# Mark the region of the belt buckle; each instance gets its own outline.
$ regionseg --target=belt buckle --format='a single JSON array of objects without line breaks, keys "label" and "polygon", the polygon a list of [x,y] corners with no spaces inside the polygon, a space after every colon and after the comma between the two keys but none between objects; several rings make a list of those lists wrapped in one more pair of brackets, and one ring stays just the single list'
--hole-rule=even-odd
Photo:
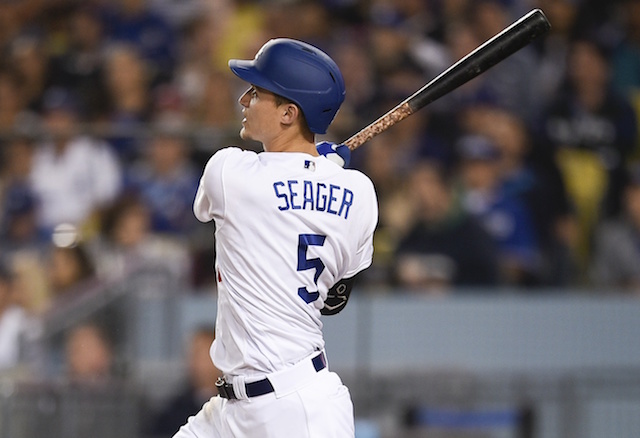
[{"label": "belt buckle", "polygon": [[217,389],[219,394],[222,398],[229,399],[235,399],[237,398],[235,394],[233,389],[233,385],[225,382],[225,381],[222,377],[218,377],[215,383]]}]

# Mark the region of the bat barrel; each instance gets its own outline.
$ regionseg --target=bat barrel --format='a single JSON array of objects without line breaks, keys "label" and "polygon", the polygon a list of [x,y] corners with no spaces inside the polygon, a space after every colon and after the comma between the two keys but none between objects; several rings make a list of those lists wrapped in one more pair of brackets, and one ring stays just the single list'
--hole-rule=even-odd
[{"label": "bat barrel", "polygon": [[462,85],[490,68],[524,47],[532,41],[547,32],[550,28],[550,24],[543,12],[539,8],[531,11],[461,59],[411,96],[406,100],[414,112]]},{"label": "bat barrel", "polygon": [[546,33],[551,27],[549,21],[540,9],[534,9],[458,61],[420,89],[375,121],[367,126],[344,142],[352,151],[367,141],[425,106],[469,81],[522,48],[535,39]]}]

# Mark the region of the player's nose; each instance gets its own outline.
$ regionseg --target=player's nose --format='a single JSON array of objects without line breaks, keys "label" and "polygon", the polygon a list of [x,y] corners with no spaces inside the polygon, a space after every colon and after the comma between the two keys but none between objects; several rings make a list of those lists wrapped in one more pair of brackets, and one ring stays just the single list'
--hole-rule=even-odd
[{"label": "player's nose", "polygon": [[248,107],[249,106],[250,98],[250,93],[251,89],[249,89],[243,93],[238,100],[239,104],[244,107]]}]

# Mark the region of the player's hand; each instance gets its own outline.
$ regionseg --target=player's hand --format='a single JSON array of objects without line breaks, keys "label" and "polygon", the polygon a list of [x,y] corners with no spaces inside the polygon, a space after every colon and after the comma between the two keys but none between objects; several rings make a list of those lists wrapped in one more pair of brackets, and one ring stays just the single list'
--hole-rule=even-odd
[{"label": "player's hand", "polygon": [[351,155],[351,151],[347,145],[341,144],[332,143],[332,142],[323,141],[316,144],[316,148],[318,152],[326,157],[330,160],[335,162],[344,168],[348,166],[350,162]]}]

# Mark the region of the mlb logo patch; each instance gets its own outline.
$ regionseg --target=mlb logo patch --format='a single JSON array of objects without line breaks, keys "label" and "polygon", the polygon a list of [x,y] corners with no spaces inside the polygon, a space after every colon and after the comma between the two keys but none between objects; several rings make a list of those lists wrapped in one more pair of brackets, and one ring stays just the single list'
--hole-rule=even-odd
[{"label": "mlb logo patch", "polygon": [[310,160],[305,160],[304,165],[305,169],[307,169],[311,171],[315,171],[315,162]]}]

